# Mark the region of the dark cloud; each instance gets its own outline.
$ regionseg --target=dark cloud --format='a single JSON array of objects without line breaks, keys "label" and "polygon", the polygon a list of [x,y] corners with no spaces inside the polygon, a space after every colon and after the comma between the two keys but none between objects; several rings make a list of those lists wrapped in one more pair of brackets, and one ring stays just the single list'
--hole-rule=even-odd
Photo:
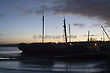
[{"label": "dark cloud", "polygon": [[89,18],[94,17],[100,20],[107,21],[105,22],[109,27],[110,25],[110,0],[58,0],[60,1],[55,1],[51,2],[51,6],[50,4],[48,8],[48,5],[44,7],[47,9],[51,11],[55,14],[61,13],[66,14],[70,14],[68,13],[73,14],[75,14],[88,17],[91,17]]},{"label": "dark cloud", "polygon": [[34,6],[36,7],[23,8],[25,7],[18,5],[16,5],[13,7],[19,10],[24,12],[25,13],[29,14],[31,13],[40,14],[44,11],[49,13],[50,15],[50,13],[59,14],[59,13],[64,14],[73,14],[80,15],[86,17],[93,18],[91,17],[96,18],[103,21],[107,24],[107,28],[108,27],[110,26],[110,0],[49,0],[45,1],[42,1],[44,2],[40,1],[42,2],[40,6],[39,4],[38,7]]},{"label": "dark cloud", "polygon": [[45,4],[49,4],[48,3],[47,1],[42,3],[44,4],[40,6],[35,6],[25,7],[19,4],[12,5],[14,6],[12,7],[16,10],[19,10],[21,13],[22,16],[22,13],[27,14],[33,14],[31,13],[38,14],[43,14],[44,10],[46,12],[48,12],[52,10]]},{"label": "dark cloud", "polygon": [[82,28],[86,25],[82,24],[76,23],[72,25],[75,26]]},{"label": "dark cloud", "polygon": [[63,1],[60,0],[60,2],[56,1],[56,4],[54,1],[53,4],[54,4],[51,8],[57,13],[64,13],[79,14],[85,16],[92,17],[97,16],[102,18],[102,16],[104,20],[105,19],[109,17],[110,16],[109,12],[110,14],[110,9],[109,11],[110,5],[110,0],[61,0]]}]

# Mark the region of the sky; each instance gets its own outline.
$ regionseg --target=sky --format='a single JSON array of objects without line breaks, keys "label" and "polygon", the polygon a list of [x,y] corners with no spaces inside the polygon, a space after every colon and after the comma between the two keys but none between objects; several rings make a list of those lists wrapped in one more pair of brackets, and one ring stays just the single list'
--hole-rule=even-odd
[{"label": "sky", "polygon": [[[67,34],[69,34],[68,29],[69,31],[69,23],[71,27],[71,38],[72,42],[77,41],[87,41],[87,36],[89,29],[90,31],[90,38],[91,38],[95,40],[102,40],[103,36],[103,32],[101,27],[99,26],[103,26],[108,34],[109,36],[110,32],[109,32],[110,30],[110,0],[0,0],[0,43],[24,43],[41,42],[42,28],[42,17],[44,12],[45,20],[45,42],[64,42],[64,38],[63,36],[64,34],[63,21],[65,17],[67,29]],[[105,39],[108,40],[108,39],[105,34]]]}]

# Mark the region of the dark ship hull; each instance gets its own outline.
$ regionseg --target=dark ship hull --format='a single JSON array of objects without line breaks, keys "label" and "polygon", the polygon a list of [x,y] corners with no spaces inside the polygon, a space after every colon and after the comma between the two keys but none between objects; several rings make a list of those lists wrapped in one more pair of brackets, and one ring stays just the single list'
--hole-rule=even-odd
[{"label": "dark ship hull", "polygon": [[110,42],[107,42],[97,41],[95,42],[73,42],[69,43],[71,42],[65,43],[32,43],[28,44],[24,43],[19,44],[18,48],[20,49],[18,50],[21,50],[23,55],[34,56],[41,56],[50,57],[54,57],[58,56],[63,57],[80,56],[87,56],[91,55],[90,56],[100,55],[104,54],[102,55],[109,55],[110,51]]}]

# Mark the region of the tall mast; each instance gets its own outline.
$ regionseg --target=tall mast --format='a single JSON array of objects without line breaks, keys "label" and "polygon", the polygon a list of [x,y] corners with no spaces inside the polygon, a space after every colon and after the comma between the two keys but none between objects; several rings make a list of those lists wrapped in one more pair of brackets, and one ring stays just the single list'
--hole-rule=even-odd
[{"label": "tall mast", "polygon": [[65,39],[65,40],[67,44],[67,38],[66,27],[65,18],[64,20],[64,27]]},{"label": "tall mast", "polygon": [[105,41],[104,30],[103,32],[103,41]]},{"label": "tall mast", "polygon": [[42,19],[43,23],[42,28],[42,43],[44,43],[44,12],[43,14],[43,18]]},{"label": "tall mast", "polygon": [[69,25],[69,42],[71,42],[71,33],[70,28],[71,30],[70,25],[69,23]]},{"label": "tall mast", "polygon": [[90,29],[88,32],[88,41],[91,41],[89,40],[90,34]]}]

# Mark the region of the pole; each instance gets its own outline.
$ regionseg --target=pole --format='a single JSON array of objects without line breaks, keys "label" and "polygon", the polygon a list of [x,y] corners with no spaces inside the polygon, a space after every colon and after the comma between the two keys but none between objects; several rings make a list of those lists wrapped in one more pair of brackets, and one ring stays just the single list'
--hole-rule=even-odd
[{"label": "pole", "polygon": [[104,30],[103,32],[103,41],[105,41]]},{"label": "pole", "polygon": [[90,36],[90,29],[88,32],[88,41],[91,41],[89,40]]},{"label": "pole", "polygon": [[70,29],[70,23],[69,25],[69,42],[71,42],[71,29],[70,31],[71,27]]},{"label": "pole", "polygon": [[43,18],[42,19],[43,23],[42,28],[42,43],[44,43],[44,15],[43,13]]},{"label": "pole", "polygon": [[67,38],[66,27],[65,18],[64,20],[64,27],[65,39],[66,44],[67,42]]}]

